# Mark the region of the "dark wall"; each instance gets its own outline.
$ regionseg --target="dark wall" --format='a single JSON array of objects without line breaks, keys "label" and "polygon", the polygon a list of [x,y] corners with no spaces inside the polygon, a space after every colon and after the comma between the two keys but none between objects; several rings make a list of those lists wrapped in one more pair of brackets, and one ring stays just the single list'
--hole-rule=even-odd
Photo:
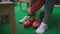
[{"label": "dark wall", "polygon": [[[60,0],[56,0],[56,4],[55,2],[56,5],[60,5]],[[13,2],[16,0],[9,0]],[[1,3],[2,0],[0,0]]]},{"label": "dark wall", "polygon": [[2,0],[0,0],[1,3]]},{"label": "dark wall", "polygon": [[[13,2],[16,0],[11,0],[9,0]],[[18,1],[20,0],[17,0]]]},{"label": "dark wall", "polygon": [[13,2],[16,0],[9,0]]},{"label": "dark wall", "polygon": [[[60,0],[56,0],[56,4],[55,2],[56,5],[60,5]],[[13,2],[16,0],[9,0]],[[18,1],[19,1],[20,0],[18,0]]]},{"label": "dark wall", "polygon": [[56,5],[60,5],[60,0],[56,0]]}]

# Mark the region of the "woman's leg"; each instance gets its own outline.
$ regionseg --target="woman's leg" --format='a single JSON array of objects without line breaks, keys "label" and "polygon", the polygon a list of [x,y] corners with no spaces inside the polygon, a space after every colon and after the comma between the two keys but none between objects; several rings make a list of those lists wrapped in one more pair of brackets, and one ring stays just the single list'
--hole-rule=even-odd
[{"label": "woman's leg", "polygon": [[56,0],[45,0],[45,8],[43,9],[45,9],[43,21],[42,21],[40,26],[37,28],[36,33],[44,33],[47,27],[47,23],[50,16],[54,7],[55,1]]},{"label": "woman's leg", "polygon": [[56,0],[46,0],[45,3],[46,1],[45,5],[45,9],[44,7],[45,11],[43,21],[44,22],[47,24],[48,21],[50,16],[52,13],[54,7],[55,1]]},{"label": "woman's leg", "polygon": [[29,12],[33,14],[38,10],[41,8],[44,3],[44,1],[42,0],[36,0],[36,2],[30,7],[30,11]]},{"label": "woman's leg", "polygon": [[[35,4],[36,0],[30,0],[30,4],[28,9],[34,5],[32,4]],[[29,16],[30,16],[29,12],[28,15]],[[35,15],[35,14],[36,13],[32,14]],[[28,10],[28,11],[29,11],[30,10]]]}]

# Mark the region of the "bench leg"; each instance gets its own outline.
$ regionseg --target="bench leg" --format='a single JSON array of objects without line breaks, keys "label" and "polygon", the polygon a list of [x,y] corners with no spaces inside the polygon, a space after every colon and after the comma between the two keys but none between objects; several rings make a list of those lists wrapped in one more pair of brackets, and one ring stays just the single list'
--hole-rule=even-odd
[{"label": "bench leg", "polygon": [[59,29],[60,27],[60,19],[59,21]]},{"label": "bench leg", "polygon": [[20,1],[20,9],[22,12],[22,6]]},{"label": "bench leg", "polygon": [[10,22],[11,34],[16,34],[16,26],[15,19],[15,15],[14,8],[13,7],[9,7],[10,12],[9,10],[9,12]]}]

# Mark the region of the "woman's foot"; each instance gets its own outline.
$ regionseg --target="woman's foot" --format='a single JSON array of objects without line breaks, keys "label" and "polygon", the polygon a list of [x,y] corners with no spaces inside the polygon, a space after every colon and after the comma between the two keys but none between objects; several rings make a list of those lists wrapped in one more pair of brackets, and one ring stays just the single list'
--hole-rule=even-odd
[{"label": "woman's foot", "polygon": [[41,25],[40,24],[38,21],[34,21],[32,25],[32,27],[36,29],[37,28]]},{"label": "woman's foot", "polygon": [[23,23],[24,25],[24,27],[28,27],[32,25],[32,24],[35,20],[35,16],[31,16],[28,20]]},{"label": "woman's foot", "polygon": [[37,28],[36,33],[41,34],[43,34],[47,28],[47,23],[46,25],[43,21],[40,26]]},{"label": "woman's foot", "polygon": [[28,20],[30,17],[31,16],[26,16],[22,19],[18,21],[21,23],[24,23],[24,21]]}]

